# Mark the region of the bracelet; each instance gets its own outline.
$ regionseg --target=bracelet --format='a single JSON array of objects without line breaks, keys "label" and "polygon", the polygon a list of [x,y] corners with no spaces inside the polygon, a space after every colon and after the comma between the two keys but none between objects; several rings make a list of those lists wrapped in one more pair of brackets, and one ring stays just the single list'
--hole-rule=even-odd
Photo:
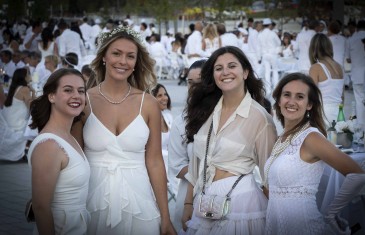
[{"label": "bracelet", "polygon": [[193,203],[187,202],[185,202],[184,205],[193,205]]}]

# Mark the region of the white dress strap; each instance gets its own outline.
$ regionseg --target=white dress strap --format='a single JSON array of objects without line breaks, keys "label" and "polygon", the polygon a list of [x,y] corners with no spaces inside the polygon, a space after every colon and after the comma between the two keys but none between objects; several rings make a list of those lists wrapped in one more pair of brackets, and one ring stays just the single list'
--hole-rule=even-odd
[{"label": "white dress strap", "polygon": [[145,95],[145,92],[143,92],[141,103],[140,108],[139,114],[141,114],[141,112],[142,108]]},{"label": "white dress strap", "polygon": [[318,62],[317,62],[322,68],[323,69],[325,74],[326,74],[327,78],[327,79],[331,80],[332,78],[330,73],[326,66],[322,63]]},{"label": "white dress strap", "polygon": [[15,92],[14,93],[13,98],[15,96],[22,87],[23,86],[18,86]]}]

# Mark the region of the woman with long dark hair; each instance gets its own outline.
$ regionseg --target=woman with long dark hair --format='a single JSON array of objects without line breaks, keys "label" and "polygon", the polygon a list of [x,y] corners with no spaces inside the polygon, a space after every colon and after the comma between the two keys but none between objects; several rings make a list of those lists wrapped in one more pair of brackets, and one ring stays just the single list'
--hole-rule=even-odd
[{"label": "woman with long dark hair", "polygon": [[[256,78],[251,65],[241,49],[232,46],[228,46],[217,49],[204,64],[201,73],[201,83],[196,84],[192,89],[188,99],[187,112],[186,139],[187,143],[194,142],[193,157],[189,164],[189,172],[185,177],[190,183],[186,195],[183,219],[183,227],[187,234],[264,234],[267,199],[256,183],[253,174],[254,167],[258,165],[262,176],[264,164],[270,153],[276,138],[276,129],[271,115],[267,113],[262,105],[264,97],[264,89],[263,82]],[[214,218],[221,210],[214,210],[220,207],[227,212],[221,217]],[[227,197],[229,202],[223,206],[218,202]],[[213,200],[219,203],[209,206],[213,203],[206,202]],[[217,200],[213,198],[221,198]]]},{"label": "woman with long dark hair", "polygon": [[23,157],[27,139],[23,136],[29,117],[29,107],[30,103],[35,97],[35,90],[29,85],[31,79],[28,68],[22,68],[15,70],[9,90],[8,94],[4,103],[4,108],[0,112],[0,144],[0,159],[15,161],[20,159]]}]

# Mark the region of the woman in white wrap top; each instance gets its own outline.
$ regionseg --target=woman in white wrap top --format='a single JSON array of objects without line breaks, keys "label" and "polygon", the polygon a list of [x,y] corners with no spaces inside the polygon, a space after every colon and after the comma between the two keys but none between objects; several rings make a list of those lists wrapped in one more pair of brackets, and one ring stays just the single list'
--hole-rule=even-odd
[{"label": "woman in white wrap top", "polygon": [[[276,139],[276,129],[271,116],[259,102],[263,102],[264,87],[262,81],[256,78],[251,65],[246,57],[239,48],[230,46],[220,48],[214,52],[204,65],[201,72],[202,83],[193,87],[188,102],[187,111],[186,138],[188,143],[193,142],[193,156],[189,164],[188,174],[184,177],[191,183],[188,188],[184,204],[183,223],[183,228],[189,234],[263,234],[265,227],[265,218],[267,203],[267,199],[256,183],[252,173],[255,166],[258,165],[262,174],[264,165]],[[200,200],[205,182],[205,195],[225,197],[235,184],[236,186],[230,195],[229,213],[221,219],[212,219],[199,216]],[[209,147],[207,150],[207,138],[211,125],[212,129],[209,140]],[[208,159],[205,167],[205,157]]]}]

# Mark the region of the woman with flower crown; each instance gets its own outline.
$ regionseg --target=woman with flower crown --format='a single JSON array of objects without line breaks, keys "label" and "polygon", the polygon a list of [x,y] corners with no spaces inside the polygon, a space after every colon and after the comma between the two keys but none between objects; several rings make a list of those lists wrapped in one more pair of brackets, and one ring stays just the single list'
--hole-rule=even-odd
[{"label": "woman with flower crown", "polygon": [[[275,101],[274,107],[277,116],[284,128],[284,132],[279,137],[273,148],[270,158],[266,162],[264,171],[265,179],[265,188],[269,187],[269,199],[266,220],[266,234],[276,235],[297,234],[295,235],[350,234],[350,230],[346,221],[338,216],[339,212],[344,208],[361,189],[365,182],[365,175],[361,168],[347,155],[342,152],[326,139],[326,132],[323,115],[321,92],[310,76],[299,73],[294,73],[286,76],[280,80],[273,93]],[[316,195],[325,164],[326,163],[341,173],[346,176],[341,188],[328,208],[324,217],[318,210],[316,199]]]},{"label": "woman with flower crown", "polygon": [[167,196],[167,182],[161,148],[161,113],[157,100],[145,91],[157,81],[153,70],[153,61],[149,56],[147,51],[139,34],[127,27],[120,26],[111,31],[99,35],[99,40],[97,54],[91,65],[96,74],[97,85],[87,91],[87,105],[84,110],[85,115],[80,122],[75,124],[72,132],[84,146],[85,153],[90,163],[91,171],[90,184],[87,207],[91,214],[91,221],[88,228],[88,234],[172,234],[176,233],[171,223],[168,209]]}]

